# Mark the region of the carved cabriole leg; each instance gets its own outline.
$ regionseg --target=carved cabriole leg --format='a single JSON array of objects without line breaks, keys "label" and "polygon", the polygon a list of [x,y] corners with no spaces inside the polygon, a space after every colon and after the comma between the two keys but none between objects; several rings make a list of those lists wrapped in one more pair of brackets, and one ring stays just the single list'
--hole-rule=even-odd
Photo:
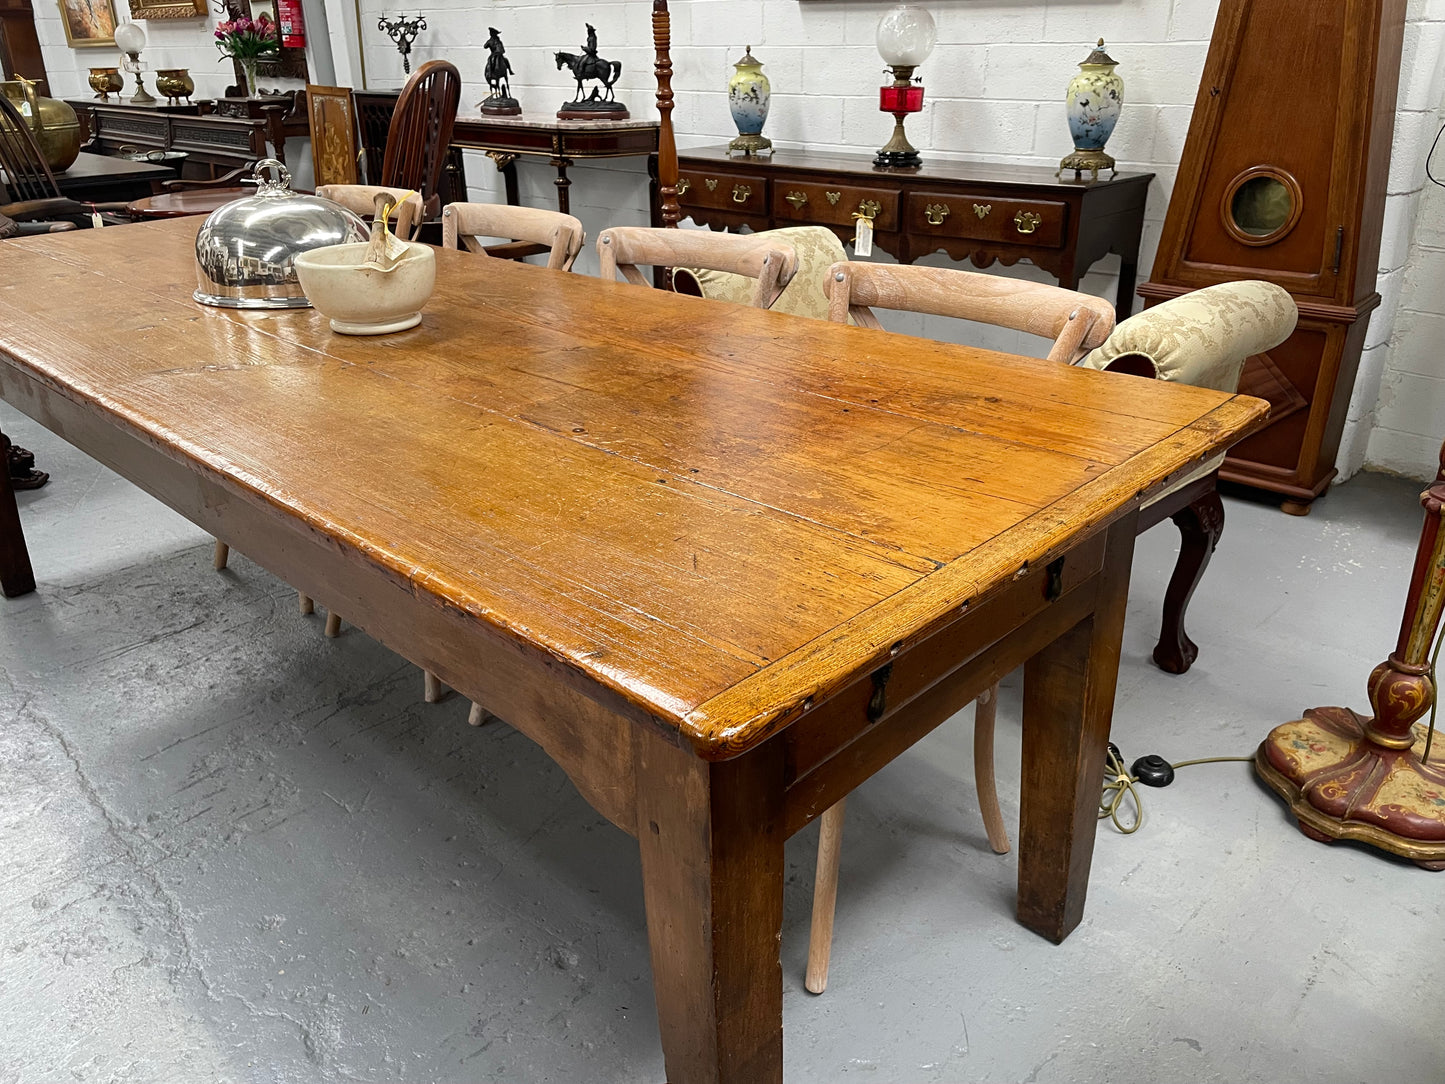
[{"label": "carved cabriole leg", "polygon": [[[35,581],[16,501],[10,473],[8,469],[0,470],[0,524],[0,589],[6,597],[13,598],[35,591]],[[8,439],[3,443],[8,452]]]},{"label": "carved cabriole leg", "polygon": [[815,885],[805,986],[811,993],[820,994],[826,989],[832,944],[846,799],[837,802],[822,814],[816,864]]},{"label": "carved cabriole leg", "polygon": [[215,543],[213,553],[213,568],[217,571],[223,570],[227,568],[229,553],[229,546],[225,543],[218,540]]},{"label": "carved cabriole leg", "polygon": [[1050,940],[1060,943],[1082,918],[1092,854],[1117,675],[1137,515],[1129,514],[1110,527],[1107,548],[1098,583],[1094,612],[1028,661],[1025,667],[1018,913],[1019,922]]},{"label": "carved cabriole leg", "polygon": [[1211,490],[1171,517],[1181,534],[1181,548],[1165,597],[1160,638],[1153,652],[1153,659],[1162,670],[1176,674],[1186,673],[1197,657],[1198,649],[1184,631],[1184,617],[1189,602],[1207,567],[1224,528],[1224,509],[1217,490]]},{"label": "carved cabriole leg", "polygon": [[668,1084],[782,1084],[782,977],[779,954],[782,919],[784,822],[782,816],[784,776],[783,743],[776,738],[733,760],[708,764],[660,733],[639,726],[633,730],[637,834],[639,840],[652,968]]},{"label": "carved cabriole leg", "polygon": [[996,684],[979,696],[975,704],[974,743],[974,769],[977,798],[990,847],[996,854],[1006,854],[1010,848],[1009,838],[997,797],[994,763],[994,738],[998,691]]}]

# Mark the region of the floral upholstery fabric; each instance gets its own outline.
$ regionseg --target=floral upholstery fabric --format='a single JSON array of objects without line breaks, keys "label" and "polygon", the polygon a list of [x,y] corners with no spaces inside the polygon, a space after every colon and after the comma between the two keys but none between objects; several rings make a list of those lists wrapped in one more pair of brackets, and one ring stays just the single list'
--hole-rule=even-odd
[{"label": "floral upholstery fabric", "polygon": [[1124,357],[1142,357],[1153,367],[1155,378],[1228,392],[1236,392],[1245,358],[1276,346],[1294,331],[1299,312],[1289,293],[1278,285],[1255,279],[1209,286],[1159,304],[1120,322],[1105,342],[1077,363],[1082,367],[1102,370]]},{"label": "floral upholstery fabric", "polygon": [[[775,311],[827,320],[828,301],[825,291],[826,272],[832,264],[849,258],[843,246],[831,229],[819,226],[800,226],[760,232],[754,236],[778,239],[789,244],[796,252],[798,267],[794,277],[770,309]],[[701,269],[675,269],[674,273],[692,277],[698,289],[702,297],[749,305],[755,287],[755,280],[738,274]]]}]

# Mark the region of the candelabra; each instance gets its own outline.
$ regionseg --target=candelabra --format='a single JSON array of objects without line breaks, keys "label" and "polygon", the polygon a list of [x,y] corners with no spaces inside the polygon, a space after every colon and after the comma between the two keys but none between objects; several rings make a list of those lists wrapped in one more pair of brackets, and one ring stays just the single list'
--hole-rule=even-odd
[{"label": "candelabra", "polygon": [[402,57],[404,72],[410,74],[409,54],[413,43],[420,32],[428,29],[425,15],[407,17],[399,13],[395,19],[388,19],[383,15],[378,22],[378,28],[386,33],[393,41]]}]

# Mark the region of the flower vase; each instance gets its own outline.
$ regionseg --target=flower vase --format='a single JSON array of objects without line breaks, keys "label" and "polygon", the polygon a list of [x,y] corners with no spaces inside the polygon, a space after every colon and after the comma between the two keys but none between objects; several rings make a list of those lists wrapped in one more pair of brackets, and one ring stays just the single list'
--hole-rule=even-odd
[{"label": "flower vase", "polygon": [[1100,169],[1115,170],[1115,160],[1103,150],[1118,121],[1123,103],[1124,82],[1115,70],[1117,63],[1105,52],[1103,39],[1099,39],[1097,48],[1079,65],[1080,71],[1069,83],[1066,92],[1066,112],[1075,150],[1061,161],[1060,171],[1074,169],[1076,178],[1087,169],[1096,179]]},{"label": "flower vase", "polygon": [[246,96],[248,98],[254,98],[258,96],[257,81],[257,75],[259,60],[255,58],[238,58],[243,72]]},{"label": "flower vase", "polygon": [[752,57],[749,45],[744,57],[735,63],[735,73],[729,80],[728,86],[730,111],[739,135],[728,144],[729,156],[736,152],[749,156],[772,153],[772,141],[761,134],[770,106],[770,81],[763,72],[761,62]]}]

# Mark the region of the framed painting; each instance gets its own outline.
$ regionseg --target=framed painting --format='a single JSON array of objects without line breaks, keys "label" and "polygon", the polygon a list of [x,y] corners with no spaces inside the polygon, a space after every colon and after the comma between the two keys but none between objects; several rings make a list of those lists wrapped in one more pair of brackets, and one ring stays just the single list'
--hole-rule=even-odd
[{"label": "framed painting", "polygon": [[59,7],[68,45],[72,48],[105,47],[114,45],[114,36],[117,23],[113,0],[59,0]]},{"label": "framed painting", "polygon": [[207,0],[132,0],[130,7],[131,19],[176,19],[201,17],[207,14]]}]

